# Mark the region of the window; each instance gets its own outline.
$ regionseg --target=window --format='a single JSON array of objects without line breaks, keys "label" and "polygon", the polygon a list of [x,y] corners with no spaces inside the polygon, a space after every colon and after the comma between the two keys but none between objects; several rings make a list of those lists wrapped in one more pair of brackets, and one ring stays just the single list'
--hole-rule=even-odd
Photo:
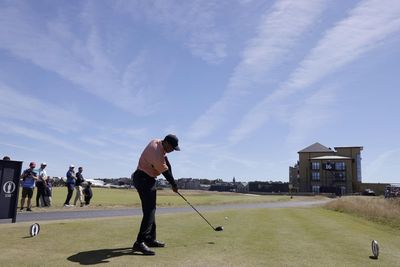
[{"label": "window", "polygon": [[338,181],[345,181],[346,176],[344,172],[336,172],[335,175],[335,179]]},{"label": "window", "polygon": [[312,167],[311,165],[312,169],[313,170],[319,170],[320,168],[320,163],[318,162],[312,162]]},{"label": "window", "polygon": [[361,168],[361,157],[359,153],[356,156],[356,165],[357,177],[357,181],[360,182],[362,181]]},{"label": "window", "polygon": [[343,186],[341,188],[341,195],[345,195],[346,193],[346,188],[347,187]]},{"label": "window", "polygon": [[312,176],[311,177],[313,181],[319,181],[320,179],[320,173],[318,172],[312,172],[311,174]]},{"label": "window", "polygon": [[312,192],[316,194],[319,194],[320,192],[320,186],[312,186]]},{"label": "window", "polygon": [[345,169],[346,165],[345,167],[345,162],[338,162],[335,164],[336,170],[345,170],[346,168]]},{"label": "window", "polygon": [[326,170],[333,171],[331,170],[335,170],[335,163],[332,163],[328,162],[324,164],[323,163],[323,168]]}]

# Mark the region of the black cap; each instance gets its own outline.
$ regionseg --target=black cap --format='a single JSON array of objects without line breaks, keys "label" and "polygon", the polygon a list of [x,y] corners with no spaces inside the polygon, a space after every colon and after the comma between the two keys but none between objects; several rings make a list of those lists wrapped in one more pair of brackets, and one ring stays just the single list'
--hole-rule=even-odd
[{"label": "black cap", "polygon": [[178,139],[175,135],[171,134],[167,135],[164,139],[164,141],[168,142],[173,148],[174,150],[179,151],[180,151],[180,149],[178,145]]}]

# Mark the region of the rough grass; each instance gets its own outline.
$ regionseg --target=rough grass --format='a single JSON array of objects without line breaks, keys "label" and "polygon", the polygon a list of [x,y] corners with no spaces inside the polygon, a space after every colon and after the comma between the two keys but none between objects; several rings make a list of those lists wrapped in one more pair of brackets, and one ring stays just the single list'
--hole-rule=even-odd
[{"label": "rough grass", "polygon": [[[141,217],[74,220],[41,223],[41,233],[35,238],[28,237],[29,223],[6,224],[0,225],[0,266],[77,266],[81,265],[112,266],[231,266],[364,266],[399,266],[400,258],[400,233],[396,229],[371,222],[362,218],[321,208],[285,208],[275,209],[234,210],[203,213],[213,225],[224,225],[224,232],[215,232],[194,212],[179,214],[157,215],[158,239],[165,241],[168,246],[156,250],[157,255],[153,257],[145,257],[132,254],[130,249],[138,230]],[[381,252],[378,260],[370,259],[371,253],[370,243],[373,238],[379,241]]]},{"label": "rough grass", "polygon": [[379,197],[362,197],[359,196],[355,197],[344,197],[330,202],[325,205],[326,208],[337,211],[352,214],[363,217],[369,220],[389,225],[396,228],[400,229],[400,199],[386,199]]}]

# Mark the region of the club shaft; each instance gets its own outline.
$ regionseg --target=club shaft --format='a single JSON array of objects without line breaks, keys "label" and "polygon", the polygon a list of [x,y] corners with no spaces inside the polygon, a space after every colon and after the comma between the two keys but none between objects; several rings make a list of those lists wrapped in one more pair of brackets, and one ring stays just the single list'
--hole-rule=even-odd
[{"label": "club shaft", "polygon": [[178,195],[182,197],[182,199],[184,199],[186,203],[192,207],[210,226],[214,231],[215,229],[207,219],[192,205],[183,195],[178,192],[177,193]]}]

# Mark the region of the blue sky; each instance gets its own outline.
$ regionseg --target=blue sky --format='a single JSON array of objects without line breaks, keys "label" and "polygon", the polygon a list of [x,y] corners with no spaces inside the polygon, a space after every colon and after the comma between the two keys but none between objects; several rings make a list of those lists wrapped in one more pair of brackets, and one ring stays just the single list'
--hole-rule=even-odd
[{"label": "blue sky", "polygon": [[32,161],[48,163],[48,175],[64,176],[69,164],[85,167],[85,177],[128,177],[135,168],[141,152],[151,138],[162,138],[170,132],[179,136],[182,151],[169,154],[175,178],[188,177],[244,181],[255,180],[275,180],[288,181],[288,170],[298,159],[298,151],[316,142],[328,147],[343,146],[362,146],[362,173],[364,182],[400,182],[397,166],[400,161],[399,123],[400,47],[400,0],[339,1],[305,0],[263,1],[259,0],[169,1],[16,1],[0,0],[0,153],[24,162],[24,168]]}]

